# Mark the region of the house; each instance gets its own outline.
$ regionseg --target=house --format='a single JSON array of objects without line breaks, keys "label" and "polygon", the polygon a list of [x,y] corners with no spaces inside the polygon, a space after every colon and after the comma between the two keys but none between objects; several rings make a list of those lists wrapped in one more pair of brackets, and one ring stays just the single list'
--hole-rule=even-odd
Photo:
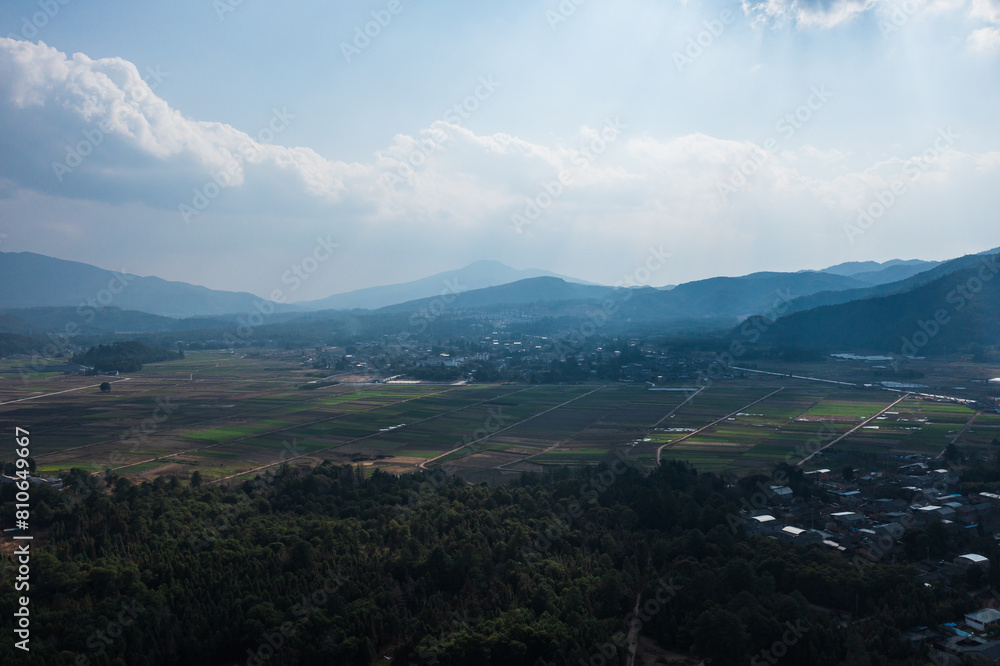
[{"label": "house", "polygon": [[818,470],[807,471],[803,475],[812,479],[816,479],[825,480],[831,477],[831,469],[816,469]]},{"label": "house", "polygon": [[818,543],[824,539],[822,533],[816,530],[809,530],[792,526],[786,526],[778,532],[778,536],[784,540],[804,545],[809,544]]},{"label": "house", "polygon": [[957,556],[953,562],[958,567],[966,568],[972,566],[978,566],[985,570],[989,568],[989,559],[981,555],[971,553]]},{"label": "house", "polygon": [[887,537],[895,541],[899,539],[905,531],[905,529],[899,522],[888,522],[874,527],[874,532],[878,538]]},{"label": "house", "polygon": [[938,507],[937,511],[935,512],[941,520],[946,521],[953,521],[956,519],[957,515],[956,509],[950,506],[945,505]]},{"label": "house", "polygon": [[901,499],[896,499],[882,498],[880,499],[876,499],[872,504],[876,511],[883,513],[898,512],[905,510],[907,506],[906,502]]},{"label": "house", "polygon": [[1000,622],[1000,610],[989,608],[984,608],[979,610],[965,615],[965,623],[971,628],[979,632],[985,632],[993,625]]},{"label": "house", "polygon": [[788,486],[770,486],[770,490],[779,501],[787,501],[792,499],[793,492]]},{"label": "house", "polygon": [[992,514],[994,510],[994,505],[989,502],[979,502],[972,505],[978,516],[980,518],[986,517]]},{"label": "house", "polygon": [[829,517],[837,525],[845,529],[855,529],[865,524],[865,516],[854,512],[838,512],[836,513],[831,513]]},{"label": "house", "polygon": [[771,515],[761,515],[751,517],[746,520],[746,528],[749,536],[771,536],[775,535],[780,531],[781,527],[780,523]]},{"label": "house", "polygon": [[860,490],[831,490],[830,492],[836,499],[840,503],[855,506],[860,504],[863,500]]},{"label": "house", "polygon": [[[942,507],[935,505],[926,505],[928,506],[917,507],[914,512],[914,516],[918,524],[925,525],[932,523],[936,521],[940,521],[943,517],[941,513]],[[955,510],[951,510],[953,515]]]},{"label": "house", "polygon": [[958,521],[964,524],[972,524],[977,522],[979,514],[973,505],[958,505],[956,509],[956,516]]},{"label": "house", "polygon": [[929,652],[929,656],[934,663],[943,666],[958,666],[963,663],[987,664],[995,664],[1000,657],[1000,641],[989,641],[961,632],[947,638],[933,643]]}]

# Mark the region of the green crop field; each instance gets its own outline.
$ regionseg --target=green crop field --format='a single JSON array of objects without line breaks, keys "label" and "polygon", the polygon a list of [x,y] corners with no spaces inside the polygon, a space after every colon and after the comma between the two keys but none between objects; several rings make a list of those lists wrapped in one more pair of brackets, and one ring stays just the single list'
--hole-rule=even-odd
[{"label": "green crop field", "polygon": [[[283,464],[313,464],[325,459],[383,468],[396,474],[439,465],[462,472],[490,471],[500,477],[553,465],[595,465],[617,452],[649,466],[658,458],[687,460],[702,469],[742,472],[766,469],[781,461],[796,463],[817,448],[851,431],[899,398],[899,393],[814,383],[791,378],[760,375],[698,389],[659,391],[630,383],[565,385],[332,384],[310,390],[299,389],[310,381],[294,351],[251,357],[219,352],[192,352],[182,361],[154,364],[131,376],[110,378],[113,391],[101,394],[94,378],[43,372],[22,376],[23,361],[6,362],[0,372],[26,380],[0,382],[0,400],[5,419],[32,430],[33,457],[44,474],[56,474],[74,467],[96,472],[109,469],[138,479],[203,470],[206,480],[267,471]],[[1000,435],[1000,414],[976,414],[966,406],[909,397],[808,462],[811,468],[845,456],[868,456],[890,460],[914,453],[937,455],[951,441],[973,450],[991,448]]]}]

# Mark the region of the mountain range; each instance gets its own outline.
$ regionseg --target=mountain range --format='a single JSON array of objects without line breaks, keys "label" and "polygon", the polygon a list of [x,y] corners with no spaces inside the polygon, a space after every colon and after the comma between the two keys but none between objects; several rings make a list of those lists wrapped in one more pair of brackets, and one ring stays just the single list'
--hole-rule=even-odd
[{"label": "mountain range", "polygon": [[[853,299],[845,302],[802,309],[803,300],[840,300],[845,294],[821,294],[790,304],[801,308],[775,321],[763,321],[755,328],[762,329],[761,344],[792,345],[809,348],[892,352],[908,356],[941,352],[970,344],[993,345],[1000,343],[1000,253],[962,257],[900,282],[864,290]],[[734,336],[738,338],[754,327],[745,325]]]},{"label": "mountain range", "polygon": [[512,283],[523,280],[540,277],[553,277],[569,283],[590,284],[580,280],[537,269],[514,269],[500,262],[483,260],[475,262],[461,269],[444,272],[410,282],[366,288],[333,295],[322,299],[295,304],[304,310],[376,309],[425,298],[441,297],[446,298],[468,292]]},{"label": "mountain range", "polygon": [[267,324],[319,322],[342,311],[357,316],[423,317],[509,309],[557,318],[589,317],[603,310],[622,326],[642,326],[646,330],[732,331],[737,339],[746,330],[744,321],[757,322],[762,344],[825,348],[897,350],[916,334],[915,352],[970,343],[996,344],[1000,339],[997,315],[999,281],[978,277],[982,284],[975,294],[961,295],[961,289],[975,286],[978,272],[990,271],[1000,249],[941,262],[902,259],[885,262],[851,262],[816,271],[762,272],[736,277],[717,277],[680,284],[669,289],[645,287],[619,288],[597,285],[539,270],[517,270],[497,262],[483,261],[407,283],[368,288],[295,304],[268,304],[250,293],[218,291],[190,284],[124,274],[31,253],[0,253],[0,278],[7,287],[0,295],[0,333],[28,336],[59,330],[69,320],[85,335],[198,331],[230,327],[248,314],[267,308]]}]

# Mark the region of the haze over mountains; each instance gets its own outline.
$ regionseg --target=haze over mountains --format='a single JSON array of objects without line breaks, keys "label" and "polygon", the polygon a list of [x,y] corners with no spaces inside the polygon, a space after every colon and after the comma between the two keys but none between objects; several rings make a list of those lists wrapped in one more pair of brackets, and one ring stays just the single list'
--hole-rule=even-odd
[{"label": "haze over mountains", "polygon": [[[108,306],[174,318],[225,316],[250,311],[262,300],[251,293],[222,291],[185,283],[110,271],[86,264],[28,252],[12,253],[0,253],[0,280],[6,287],[0,295],[0,309],[47,307],[78,307],[84,304]],[[733,301],[722,307],[725,315],[755,312],[758,301],[739,302],[747,293],[787,286],[794,289],[796,296],[804,296],[818,291],[854,289],[896,281],[936,266],[938,262],[896,260],[880,264],[873,262],[843,264],[819,271],[801,271],[797,273],[759,273],[735,278],[712,278],[656,291],[671,292],[681,289],[674,296],[694,317],[719,314],[715,308],[699,302],[718,291],[720,299]],[[538,269],[515,269],[495,261],[478,261],[460,269],[447,271],[409,282],[368,288],[335,294],[319,300],[274,304],[276,312],[294,312],[357,309],[374,310],[426,298],[443,297],[450,302],[456,295],[541,277],[555,278],[568,283],[601,287],[578,279]],[[574,291],[574,298],[599,298],[607,288]],[[511,303],[531,302],[530,285],[526,285],[523,294],[514,298]],[[553,292],[547,296],[540,292],[538,300],[551,300],[569,295]],[[282,281],[294,285],[295,276],[289,272]],[[475,298],[458,301],[466,306],[475,303]],[[495,302],[496,295],[483,296],[489,302]],[[739,285],[754,284],[748,292]],[[552,284],[542,280],[538,286]]]},{"label": "haze over mountains", "polygon": [[500,262],[483,260],[475,262],[461,269],[443,272],[410,282],[362,289],[333,295],[322,299],[295,304],[309,310],[352,309],[356,308],[375,309],[428,297],[455,295],[470,291],[508,284],[521,280],[539,277],[554,277],[571,283],[588,284],[581,280],[537,269],[514,269]]},{"label": "haze over mountains", "polygon": [[[772,323],[763,322],[761,342],[773,345],[792,345],[809,348],[894,351],[909,356],[953,350],[968,344],[994,345],[1000,342],[1000,253],[959,258],[902,282],[866,290],[862,297],[845,302],[796,311]],[[817,295],[833,300],[843,297],[842,293]],[[817,300],[807,298],[791,304],[801,309],[803,301]],[[740,333],[750,330],[743,326]]]},{"label": "haze over mountains", "polygon": [[[252,311],[262,299],[250,293],[221,291],[185,283],[110,271],[86,264],[28,252],[0,253],[0,281],[5,287],[0,297],[0,309],[47,307],[77,307],[88,303],[176,318],[231,315]],[[587,284],[581,280],[536,269],[517,270],[496,261],[479,261],[460,269],[448,271],[410,282],[369,288],[337,294],[318,300],[293,303],[273,303],[276,312],[296,312],[358,308],[375,309],[421,298],[460,293],[542,276],[554,277],[573,283]],[[285,285],[294,285],[297,277],[290,271],[281,278]]]},{"label": "haze over mountains", "polygon": [[0,284],[4,285],[0,300],[0,309],[46,307],[113,306],[124,309],[177,318],[248,311],[260,299],[249,293],[220,291],[181,282],[173,282],[154,277],[142,277],[110,271],[79,262],[64,260],[28,252],[10,253],[0,253]]},{"label": "haze over mountains", "polygon": [[538,270],[517,270],[496,262],[484,261],[414,281],[338,294],[318,301],[274,304],[247,293],[217,291],[183,283],[120,274],[84,264],[28,253],[1,253],[0,278],[7,287],[0,296],[0,332],[26,336],[60,329],[72,320],[83,333],[96,335],[153,332],[178,332],[230,328],[254,312],[269,324],[316,323],[333,316],[416,317],[516,311],[535,317],[584,319],[599,311],[614,318],[616,325],[661,333],[727,331],[740,338],[744,320],[762,321],[764,344],[886,350],[900,347],[900,337],[914,334],[916,326],[942,308],[948,309],[947,331],[940,327],[928,349],[970,343],[993,344],[1000,340],[997,317],[1000,282],[978,278],[982,283],[976,297],[966,297],[967,306],[958,307],[955,293],[981,272],[990,270],[990,254],[971,255],[945,262],[905,260],[846,263],[820,270],[789,273],[763,272],[737,277],[718,277],[681,284],[669,290],[646,287],[619,288],[590,284]]}]

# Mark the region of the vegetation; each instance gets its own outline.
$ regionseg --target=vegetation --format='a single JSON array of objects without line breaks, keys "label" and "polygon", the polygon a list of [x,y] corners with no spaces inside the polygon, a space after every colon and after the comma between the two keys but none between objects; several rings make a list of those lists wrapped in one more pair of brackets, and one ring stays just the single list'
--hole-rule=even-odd
[{"label": "vegetation", "polygon": [[152,348],[140,342],[134,341],[127,341],[92,347],[86,352],[74,355],[71,361],[80,365],[89,366],[99,371],[106,372],[135,372],[141,370],[144,363],[152,363],[183,358],[182,352],[174,352],[163,349]]},{"label": "vegetation", "polygon": [[997,332],[1000,328],[1000,280],[996,280],[996,257],[978,259],[974,265],[945,275],[911,290],[875,298],[868,298],[797,312],[774,322],[764,330],[761,343],[773,345],[795,344],[818,349],[891,351],[910,356],[940,353],[949,350],[970,349],[978,362],[988,362],[993,348],[998,343]]},{"label": "vegetation", "polygon": [[[76,470],[66,478],[68,489],[61,494],[44,487],[33,491],[35,529],[47,535],[32,546],[32,653],[15,655],[9,640],[0,645],[2,663],[173,664],[373,664],[387,654],[398,664],[563,665],[601,655],[605,664],[626,664],[628,627],[639,599],[641,632],[664,647],[710,657],[713,664],[744,664],[782,640],[790,626],[797,630],[785,663],[903,663],[913,655],[898,630],[917,624],[929,625],[970,609],[962,594],[917,583],[913,569],[881,565],[858,569],[837,555],[763,539],[749,541],[730,530],[725,517],[737,511],[740,489],[711,474],[699,474],[683,463],[668,463],[648,476],[618,463],[570,473],[565,467],[545,476],[525,475],[511,484],[489,487],[431,475],[399,477],[326,463],[308,473],[284,469],[271,479],[245,482],[239,489],[183,486],[176,478],[137,485],[114,475],[94,486],[95,477]],[[858,613],[863,621],[844,625],[818,607]],[[5,514],[13,511],[13,487],[0,488]],[[0,604],[14,606],[12,585],[1,587]],[[9,580],[15,564],[5,559],[0,567]]]},{"label": "vegetation", "polygon": [[36,353],[40,349],[44,348],[47,343],[27,336],[16,334],[0,332],[0,357],[4,357],[14,355],[28,355]]}]

